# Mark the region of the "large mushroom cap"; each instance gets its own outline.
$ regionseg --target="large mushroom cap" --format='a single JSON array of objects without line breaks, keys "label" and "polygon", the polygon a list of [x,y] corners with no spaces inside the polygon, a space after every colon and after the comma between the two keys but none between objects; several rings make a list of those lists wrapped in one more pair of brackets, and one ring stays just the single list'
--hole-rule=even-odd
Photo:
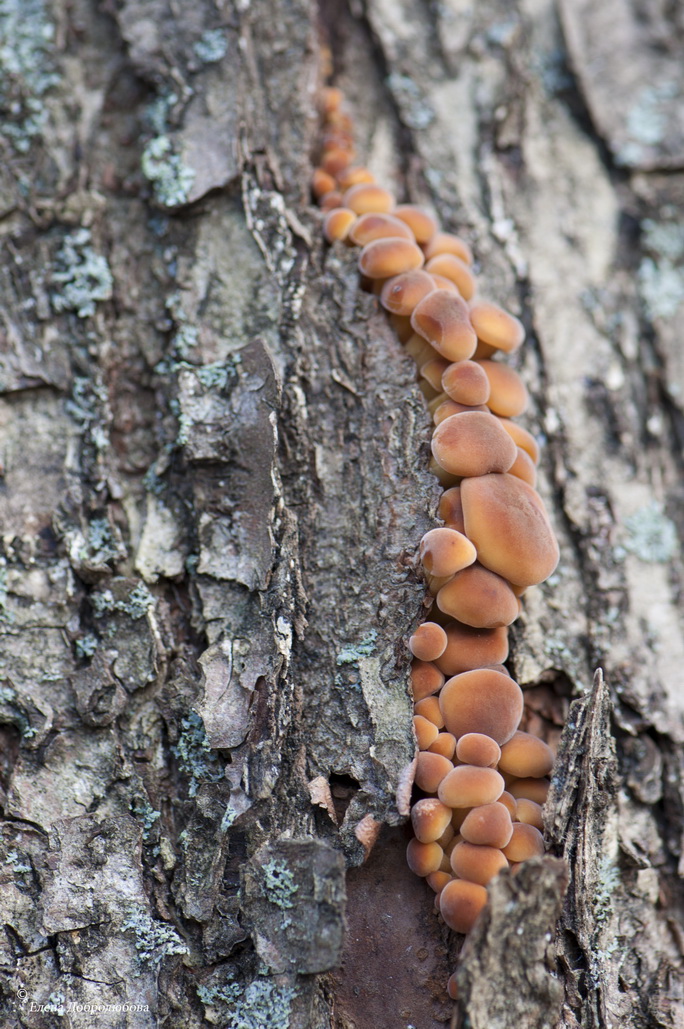
[{"label": "large mushroom cap", "polygon": [[385,309],[395,314],[403,316],[410,316],[415,308],[421,300],[435,289],[431,276],[419,268],[418,268],[411,271],[405,272],[390,279],[384,283],[380,296],[380,302]]},{"label": "large mushroom cap", "polygon": [[495,847],[475,845],[464,841],[457,844],[453,849],[451,855],[451,866],[454,872],[459,878],[485,886],[493,877],[503,870],[508,868],[507,858],[501,850]]},{"label": "large mushroom cap", "polygon": [[418,787],[426,793],[431,794],[436,793],[440,784],[445,777],[453,768],[452,762],[441,755],[432,753],[428,751],[420,751],[417,756],[415,782]]},{"label": "large mushroom cap", "polygon": [[445,626],[446,646],[441,656],[436,659],[437,667],[447,676],[453,676],[466,671],[483,667],[500,664],[506,661],[509,652],[508,631],[506,627],[490,629],[479,629],[453,621]]},{"label": "large mushroom cap", "polygon": [[452,808],[467,808],[495,802],[504,790],[504,779],[495,769],[466,765],[459,765],[448,772],[440,782],[438,792],[439,799],[446,805]]},{"label": "large mushroom cap", "polygon": [[447,926],[454,931],[465,934],[471,931],[480,913],[487,903],[487,891],[483,886],[464,880],[453,880],[444,886],[439,896],[439,902],[440,912]]},{"label": "large mushroom cap", "polygon": [[445,278],[454,284],[463,298],[468,301],[474,296],[477,286],[475,278],[467,263],[454,254],[445,253],[436,255],[428,260],[426,264],[426,270],[432,274]]},{"label": "large mushroom cap", "polygon": [[490,392],[489,380],[481,363],[470,360],[466,360],[451,363],[442,375],[442,387],[449,397],[455,402],[473,407],[488,403]]},{"label": "large mushroom cap", "polygon": [[458,573],[438,590],[436,597],[437,606],[442,612],[467,625],[478,628],[493,628],[510,625],[517,617],[520,609],[519,601],[507,581],[499,575],[476,563]]},{"label": "large mushroom cap", "polygon": [[486,302],[480,302],[471,306],[470,314],[472,323],[479,340],[497,349],[510,353],[516,350],[523,342],[525,335],[524,326],[515,316],[511,315],[496,305]]},{"label": "large mushroom cap", "polygon": [[419,550],[421,563],[426,573],[439,577],[445,577],[454,575],[475,562],[477,556],[475,548],[468,538],[458,531],[447,527],[438,527],[427,532],[422,538]]},{"label": "large mushroom cap", "polygon": [[[529,399],[527,388],[516,371],[508,366],[497,361],[489,360],[482,360],[477,363],[485,373],[490,385],[490,394],[487,404],[492,412],[497,415],[512,418],[521,414],[526,410]],[[356,226],[350,231],[350,238],[355,230]]]},{"label": "large mushroom cap", "polygon": [[423,262],[423,254],[417,244],[407,239],[397,238],[379,238],[366,244],[359,255],[358,264],[360,271],[370,279],[386,279],[419,268]]},{"label": "large mushroom cap", "polygon": [[431,621],[426,621],[419,626],[409,640],[409,647],[414,657],[425,662],[431,662],[442,656],[447,646],[447,638],[445,629],[440,625]]},{"label": "large mushroom cap", "polygon": [[411,821],[416,838],[421,842],[428,843],[438,841],[451,822],[453,811],[436,798],[425,798],[416,802],[411,811]]},{"label": "large mushroom cap", "polygon": [[395,206],[394,198],[390,192],[378,185],[362,183],[351,187],[344,193],[344,205],[359,215],[370,213],[389,213]]},{"label": "large mushroom cap", "polygon": [[403,222],[389,214],[379,213],[366,213],[357,218],[349,232],[349,240],[356,245],[363,246],[376,239],[389,238],[402,238],[415,242],[414,237],[408,226]]},{"label": "large mushroom cap", "polygon": [[456,751],[457,759],[466,764],[487,767],[496,767],[501,755],[501,749],[494,739],[481,733],[467,733],[458,740]]},{"label": "large mushroom cap", "polygon": [[446,728],[458,738],[468,733],[478,733],[491,737],[501,746],[511,738],[518,727],[523,711],[523,694],[518,684],[508,676],[497,671],[485,668],[464,672],[446,681],[439,698],[439,702]]},{"label": "large mushroom cap", "polygon": [[460,831],[464,840],[473,845],[493,847],[500,849],[508,845],[513,833],[513,825],[510,814],[506,806],[498,802],[474,807],[465,818]]},{"label": "large mushroom cap", "polygon": [[476,546],[479,563],[515,584],[524,587],[541,582],[554,572],[559,558],[559,548],[541,499],[534,489],[517,477],[504,474],[490,474],[466,479],[461,485],[461,492],[466,534]]},{"label": "large mushroom cap", "polygon": [[516,821],[513,826],[513,832],[510,840],[504,849],[505,856],[512,862],[521,862],[535,856],[541,856],[544,852],[544,846],[542,834],[532,825]]},{"label": "large mushroom cap", "polygon": [[394,215],[406,223],[412,231],[417,241],[421,244],[427,243],[433,237],[437,230],[437,223],[435,218],[428,212],[414,205],[406,204],[402,204],[397,206],[394,210]]},{"label": "large mushroom cap", "polygon": [[416,307],[411,317],[412,326],[417,333],[422,336],[443,356],[452,361],[458,361],[470,358],[475,350],[477,340],[469,318],[469,312],[465,301],[456,293],[441,288],[427,295]]},{"label": "large mushroom cap", "polygon": [[538,778],[548,775],[553,767],[553,753],[548,745],[542,739],[522,731],[516,731],[513,737],[506,743],[502,749],[499,766],[503,772],[521,778],[533,777]]},{"label": "large mushroom cap", "polygon": [[473,258],[472,252],[468,244],[458,236],[450,233],[440,232],[436,232],[425,246],[425,251],[426,259],[428,260],[439,254],[449,253],[454,254],[467,264],[473,264]]},{"label": "large mushroom cap", "polygon": [[478,477],[495,472],[503,473],[512,466],[517,456],[517,448],[512,439],[491,414],[477,411],[454,414],[441,421],[434,431],[431,444],[432,453],[440,466],[453,475],[468,477]]}]

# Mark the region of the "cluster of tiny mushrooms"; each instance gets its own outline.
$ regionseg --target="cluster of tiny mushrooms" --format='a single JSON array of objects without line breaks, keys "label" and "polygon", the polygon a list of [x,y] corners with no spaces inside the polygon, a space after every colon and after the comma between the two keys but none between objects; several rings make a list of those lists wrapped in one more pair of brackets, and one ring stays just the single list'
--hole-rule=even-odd
[{"label": "cluster of tiny mushrooms", "polygon": [[[444,489],[437,512],[444,525],[427,532],[420,543],[420,561],[433,604],[430,616],[409,639],[418,756],[411,819],[414,836],[407,847],[407,865],[435,891],[437,909],[452,931],[468,934],[487,901],[486,884],[501,871],[544,852],[541,815],[554,758],[546,741],[518,729],[523,713],[523,692],[504,666],[508,656],[508,626],[518,617],[525,588],[549,578],[558,563],[558,545],[535,484],[539,450],[535,438],[513,420],[527,408],[527,389],[515,371],[497,359],[521,346],[525,335],[521,321],[494,304],[477,298],[471,249],[460,237],[442,231],[430,212],[410,204],[399,204],[366,168],[354,164],[352,123],[339,88],[327,87],[322,98],[323,136],[320,161],[312,176],[312,190],[324,214],[323,231],[327,241],[360,248],[358,265],[366,287],[378,295],[406,352],[416,361],[421,388],[434,422],[431,469]],[[450,996],[456,997],[455,972],[447,983]]]}]

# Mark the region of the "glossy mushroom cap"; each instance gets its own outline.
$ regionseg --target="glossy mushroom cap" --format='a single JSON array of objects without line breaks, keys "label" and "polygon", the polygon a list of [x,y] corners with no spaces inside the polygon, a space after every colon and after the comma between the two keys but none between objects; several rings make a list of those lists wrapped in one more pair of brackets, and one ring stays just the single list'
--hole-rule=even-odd
[{"label": "glossy mushroom cap", "polygon": [[338,175],[337,179],[340,189],[345,191],[355,185],[362,184],[374,183],[375,179],[373,175],[367,168],[360,166],[348,166]]},{"label": "glossy mushroom cap", "polygon": [[410,316],[420,301],[436,289],[429,274],[420,269],[416,269],[391,278],[384,284],[380,296],[380,302],[385,309],[395,314],[406,316]]},{"label": "glossy mushroom cap", "polygon": [[456,739],[451,733],[445,732],[440,732],[433,741],[428,749],[433,753],[437,753],[442,755],[452,761],[456,750]]},{"label": "glossy mushroom cap", "polygon": [[411,811],[411,818],[413,830],[416,837],[420,842],[427,843],[438,841],[451,823],[453,811],[436,798],[425,798],[416,802]]},{"label": "glossy mushroom cap", "polygon": [[485,886],[500,872],[508,868],[508,861],[500,849],[488,846],[477,846],[464,841],[456,845],[451,854],[451,868],[459,878]]},{"label": "glossy mushroom cap", "polygon": [[481,364],[470,359],[458,362],[451,363],[442,376],[442,388],[453,401],[470,406],[477,406],[487,404],[490,393],[490,387],[489,380]]},{"label": "glossy mushroom cap", "polygon": [[488,629],[478,629],[452,620],[445,628],[446,638],[446,646],[442,655],[435,660],[438,668],[447,676],[453,676],[469,670],[501,664],[507,660],[509,648],[507,627]]},{"label": "glossy mushroom cap", "polygon": [[485,767],[496,767],[501,755],[501,747],[490,737],[480,733],[467,733],[458,740],[456,755],[458,760],[468,764]]},{"label": "glossy mushroom cap", "polygon": [[470,312],[471,322],[477,334],[478,339],[498,350],[511,353],[518,349],[525,337],[524,327],[519,320],[496,305],[484,302],[480,302],[471,306]]},{"label": "glossy mushroom cap", "polygon": [[441,232],[436,232],[425,246],[425,251],[426,261],[432,258],[439,254],[450,253],[455,255],[469,265],[473,263],[473,257],[472,252],[468,244],[458,236],[449,233]]},{"label": "glossy mushroom cap", "polygon": [[438,735],[438,730],[434,723],[420,715],[414,715],[413,723],[419,750],[427,750],[434,741]]},{"label": "glossy mushroom cap", "polygon": [[442,519],[448,527],[455,529],[460,532],[464,533],[465,527],[460,491],[460,487],[452,487],[444,492],[441,497],[438,509],[438,517]]},{"label": "glossy mushroom cap", "polygon": [[513,831],[510,841],[503,849],[505,856],[512,862],[521,862],[535,856],[541,856],[544,852],[544,844],[542,834],[532,825],[516,821],[513,826]]},{"label": "glossy mushroom cap", "polygon": [[435,600],[440,610],[462,623],[477,628],[495,628],[511,624],[519,614],[520,604],[507,581],[500,576],[476,563],[460,572],[438,590]]},{"label": "glossy mushroom cap", "polygon": [[426,662],[431,662],[442,656],[447,646],[447,636],[444,628],[433,621],[426,621],[418,627],[409,640],[409,647],[413,655],[420,660]]},{"label": "glossy mushroom cap", "polygon": [[554,761],[551,749],[542,739],[525,732],[517,731],[513,736],[502,748],[499,766],[503,772],[522,778],[532,777],[538,778],[548,775],[552,770]]},{"label": "glossy mushroom cap", "polygon": [[512,418],[522,414],[527,408],[529,401],[529,397],[526,387],[518,374],[510,367],[497,361],[487,360],[482,360],[478,363],[485,373],[490,384],[490,395],[487,403],[491,411],[497,415]]},{"label": "glossy mushroom cap", "polygon": [[363,183],[353,186],[344,193],[344,205],[359,215],[370,213],[390,213],[395,205],[394,198],[389,191],[377,185]]},{"label": "glossy mushroom cap", "polygon": [[424,877],[440,869],[444,855],[441,847],[435,842],[423,843],[416,839],[412,839],[407,846],[407,863],[414,874]]},{"label": "glossy mushroom cap", "polygon": [[480,563],[515,584],[524,587],[544,581],[555,570],[559,557],[559,547],[540,497],[528,484],[513,476],[504,474],[489,474],[467,479],[460,485],[466,534],[476,546]]},{"label": "glossy mushroom cap", "polygon": [[511,467],[517,455],[516,447],[511,438],[501,427],[497,419],[483,412],[464,412],[450,417],[441,422],[434,431],[431,446],[433,455],[441,467],[451,474],[466,477],[481,477],[493,472],[504,473]]},{"label": "glossy mushroom cap", "polygon": [[518,447],[524,450],[528,454],[535,465],[539,463],[540,455],[539,445],[536,440],[530,433],[515,422],[508,419],[500,418],[499,420],[501,425],[509,434]]},{"label": "glossy mushroom cap", "polygon": [[428,751],[420,751],[417,756],[415,782],[419,789],[428,794],[435,794],[444,778],[454,769],[451,761],[441,755],[432,753]]},{"label": "glossy mushroom cap", "polygon": [[516,801],[515,817],[516,821],[532,825],[542,833],[543,827],[542,808],[540,804],[526,798],[521,797]]},{"label": "glossy mushroom cap", "polygon": [[331,209],[326,215],[323,224],[323,230],[325,238],[330,243],[347,239],[350,229],[354,224],[356,220],[356,215],[348,209],[343,207],[339,207]]},{"label": "glossy mushroom cap", "polygon": [[511,739],[517,728],[523,713],[523,694],[518,684],[508,676],[490,669],[476,669],[459,674],[448,680],[442,689],[439,699],[440,706],[447,730],[459,738],[469,733],[478,733],[491,737],[501,746]]},{"label": "glossy mushroom cap", "polygon": [[361,272],[370,279],[386,279],[419,268],[423,262],[423,254],[417,244],[407,239],[395,238],[380,238],[370,242],[363,247],[358,260],[358,265]]},{"label": "glossy mushroom cap", "polygon": [[444,357],[451,361],[458,361],[470,358],[474,352],[476,344],[476,337],[469,318],[469,312],[464,300],[458,294],[445,290],[436,290],[423,299],[416,307],[412,315],[411,320],[414,330],[423,337]]},{"label": "glossy mushroom cap", "polygon": [[437,231],[437,222],[433,216],[423,209],[413,205],[407,204],[403,204],[397,206],[394,210],[394,215],[404,221],[411,229],[418,243],[422,244],[426,243],[434,236]]},{"label": "glossy mushroom cap", "polygon": [[434,664],[420,660],[413,660],[411,667],[411,682],[414,701],[418,702],[430,696],[440,690],[444,683],[444,676]]},{"label": "glossy mushroom cap", "polygon": [[508,845],[513,833],[513,825],[510,814],[506,806],[498,802],[474,807],[465,818],[460,831],[464,841],[474,845],[492,847],[500,849]]},{"label": "glossy mushroom cap", "polygon": [[517,446],[517,456],[515,462],[508,471],[509,474],[521,479],[534,489],[536,487],[537,477],[536,468],[528,453],[519,446]]},{"label": "glossy mushroom cap", "polygon": [[462,297],[467,301],[473,297],[477,288],[477,282],[468,264],[454,254],[444,253],[434,256],[426,261],[426,270],[432,274],[441,276],[454,283]]},{"label": "glossy mushroom cap", "polygon": [[455,879],[445,885],[440,894],[439,900],[440,912],[447,926],[455,932],[464,933],[469,933],[487,902],[487,892],[485,888],[473,882]]},{"label": "glossy mushroom cap", "polygon": [[428,531],[421,540],[419,552],[422,565],[424,569],[428,574],[439,577],[450,577],[475,562],[477,554],[474,546],[466,536],[456,530],[446,527],[440,527]]},{"label": "glossy mushroom cap", "polygon": [[444,728],[444,720],[437,696],[429,696],[415,703],[414,710],[416,714],[419,714],[431,721],[440,729]]},{"label": "glossy mushroom cap", "polygon": [[315,197],[319,199],[325,194],[334,190],[336,186],[335,178],[321,168],[316,168],[313,173],[311,181],[311,187]]},{"label": "glossy mushroom cap", "polygon": [[467,808],[492,803],[498,799],[504,789],[504,779],[495,769],[466,765],[458,765],[448,772],[439,783],[438,792],[439,799],[450,808]]},{"label": "glossy mushroom cap", "polygon": [[389,214],[379,213],[369,213],[359,216],[349,234],[350,241],[356,245],[363,246],[372,241],[384,238],[403,238],[415,242],[413,235],[408,227],[403,222]]}]

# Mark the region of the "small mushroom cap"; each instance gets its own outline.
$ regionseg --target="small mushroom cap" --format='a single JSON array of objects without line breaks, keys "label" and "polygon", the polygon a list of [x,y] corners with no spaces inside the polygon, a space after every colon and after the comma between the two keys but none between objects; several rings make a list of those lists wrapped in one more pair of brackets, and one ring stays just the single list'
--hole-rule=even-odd
[{"label": "small mushroom cap", "polygon": [[532,800],[541,805],[545,803],[550,785],[550,781],[546,778],[525,778],[515,780],[510,784],[508,792],[516,799],[525,798]]},{"label": "small mushroom cap", "polygon": [[355,185],[374,183],[376,178],[373,175],[366,167],[359,166],[349,167],[343,170],[338,177],[338,183],[340,188],[345,191]]},{"label": "small mushroom cap", "polygon": [[464,522],[462,504],[460,494],[460,487],[453,487],[444,492],[440,500],[438,511],[438,517],[442,519],[448,527],[455,529],[460,532],[464,533],[465,524]]},{"label": "small mushroom cap", "polygon": [[451,576],[470,565],[476,560],[477,554],[475,548],[466,536],[454,529],[446,527],[440,527],[428,531],[422,538],[419,550],[421,562],[425,571],[431,575],[439,577]]},{"label": "small mushroom cap", "polygon": [[[470,733],[479,733],[490,737],[501,746],[511,738],[516,730],[523,712],[523,694],[518,684],[508,676],[490,669],[476,669],[456,675],[446,682],[439,697],[439,702],[446,728],[458,738]],[[498,800],[498,795],[490,800]],[[462,804],[452,806],[470,806]]]},{"label": "small mushroom cap", "polygon": [[477,628],[493,628],[510,625],[518,616],[520,608],[519,602],[507,581],[499,575],[476,563],[458,573],[440,589],[436,595],[436,601],[440,610],[462,623]]},{"label": "small mushroom cap", "polygon": [[450,760],[453,760],[456,748],[456,738],[451,734],[447,732],[440,732],[428,748],[430,752],[440,754]]},{"label": "small mushroom cap", "polygon": [[426,261],[439,254],[450,253],[458,257],[467,264],[473,264],[473,258],[472,252],[468,244],[459,237],[453,234],[442,232],[436,232],[425,246],[425,251]]},{"label": "small mushroom cap", "polygon": [[490,737],[480,733],[467,733],[458,740],[456,751],[457,759],[467,764],[485,767],[496,767],[501,754],[501,747]]},{"label": "small mushroom cap", "polygon": [[517,455],[516,447],[510,436],[501,427],[497,419],[483,412],[464,412],[447,418],[436,427],[431,442],[432,453],[439,465],[451,474],[466,477],[481,477],[493,472],[503,473],[511,467]]},{"label": "small mushroom cap", "polygon": [[406,854],[408,867],[416,875],[423,877],[439,870],[444,855],[441,847],[435,842],[423,843],[416,839],[409,841]]},{"label": "small mushroom cap", "polygon": [[485,886],[493,878],[503,870],[508,868],[508,861],[500,849],[488,846],[479,846],[463,841],[454,848],[451,855],[451,868],[459,878]]},{"label": "small mushroom cap", "polygon": [[468,765],[458,765],[448,772],[440,782],[438,789],[438,796],[443,803],[452,808],[474,807],[496,801],[504,789],[504,781],[502,776],[494,769]]},{"label": "small mushroom cap", "polygon": [[475,478],[469,478],[462,483],[461,488],[466,534],[476,546],[480,563],[516,585],[525,587],[543,581],[555,570],[559,557],[559,547],[542,501],[537,492],[519,478],[504,474],[488,474]]},{"label": "small mushroom cap", "polygon": [[444,372],[441,380],[443,389],[452,400],[463,405],[476,406],[487,404],[490,393],[489,380],[481,364],[471,360],[452,362]]},{"label": "small mushroom cap", "polygon": [[442,656],[447,645],[447,636],[443,627],[432,621],[426,621],[418,627],[409,640],[409,647],[413,655],[421,661],[431,662]]},{"label": "small mushroom cap", "polygon": [[356,215],[350,210],[343,207],[337,207],[327,212],[323,224],[323,232],[326,239],[330,243],[347,239],[350,229],[356,220]]},{"label": "small mushroom cap", "polygon": [[455,932],[467,934],[472,930],[479,915],[487,903],[487,892],[484,887],[469,881],[454,879],[443,887],[439,898],[440,912],[447,926]]},{"label": "small mushroom cap", "polygon": [[343,206],[343,199],[342,194],[338,191],[334,189],[322,195],[319,200],[319,207],[324,213],[336,208]]},{"label": "small mushroom cap", "polygon": [[413,830],[416,837],[420,842],[427,843],[438,841],[443,835],[445,831],[451,824],[452,810],[436,798],[427,798],[417,801],[413,806],[411,812],[411,818]]},{"label": "small mushroom cap", "polygon": [[432,274],[441,276],[454,283],[460,294],[466,301],[471,299],[475,294],[477,286],[476,280],[467,263],[453,253],[443,253],[433,257],[426,261],[426,270]]},{"label": "small mushroom cap", "polygon": [[430,721],[423,716],[414,714],[413,723],[419,750],[427,750],[437,737],[439,732],[436,726]]},{"label": "small mushroom cap", "polygon": [[516,803],[515,820],[519,822],[532,825],[542,833],[543,827],[542,808],[540,804],[526,798],[519,798]]},{"label": "small mushroom cap", "polygon": [[501,849],[509,843],[513,833],[513,825],[510,814],[506,806],[498,802],[475,807],[466,817],[461,827],[461,834],[465,842],[480,846],[486,846]]},{"label": "small mushroom cap", "polygon": [[538,464],[540,457],[540,449],[536,440],[530,433],[515,422],[508,419],[500,418],[499,420],[501,425],[509,434],[518,447],[526,451],[535,465]]},{"label": "small mushroom cap", "polygon": [[314,196],[318,199],[325,194],[334,190],[336,186],[335,178],[321,168],[316,168],[312,175],[311,186]]},{"label": "small mushroom cap", "polygon": [[505,856],[512,862],[521,862],[535,856],[540,856],[544,854],[544,844],[542,835],[539,830],[532,825],[516,821],[513,826],[513,831],[510,841],[504,849]]},{"label": "small mushroom cap", "polygon": [[476,336],[469,319],[469,312],[464,300],[458,294],[445,290],[436,290],[429,294],[416,306],[411,317],[414,330],[423,337],[444,357],[451,361],[458,361],[470,358],[474,352],[476,344]]},{"label": "small mushroom cap", "polygon": [[426,882],[435,893],[439,895],[441,891],[453,878],[450,872],[436,871],[438,872],[430,873],[426,878]]},{"label": "small mushroom cap", "polygon": [[420,660],[414,660],[411,665],[411,682],[414,701],[417,702],[426,698],[437,692],[444,685],[444,676],[434,664]]},{"label": "small mushroom cap", "polygon": [[437,231],[437,223],[435,218],[425,210],[412,204],[401,204],[394,209],[394,215],[404,221],[411,229],[418,243],[423,244],[429,241]]},{"label": "small mushroom cap", "polygon": [[396,238],[384,238],[374,240],[363,247],[358,260],[358,266],[363,275],[371,279],[386,279],[419,268],[423,260],[423,255],[417,244],[406,239]]},{"label": "small mushroom cap", "polygon": [[451,364],[444,358],[438,357],[424,364],[420,373],[422,377],[426,379],[438,395],[443,393],[442,384],[442,376],[444,372]]},{"label": "small mushroom cap", "polygon": [[552,770],[554,761],[553,754],[550,747],[542,739],[525,732],[517,731],[513,736],[502,748],[499,766],[503,772],[522,778],[538,778],[548,775]]},{"label": "small mushroom cap", "polygon": [[347,149],[346,147],[335,146],[324,149],[320,163],[323,170],[336,177],[353,162],[355,154],[353,149]]},{"label": "small mushroom cap", "polygon": [[458,992],[457,971],[451,974],[447,983],[447,992],[449,997],[455,1002],[458,998]]},{"label": "small mushroom cap", "polygon": [[434,723],[440,729],[444,727],[444,721],[438,698],[434,696],[429,696],[417,702],[414,706],[415,713],[421,715]]},{"label": "small mushroom cap", "polygon": [[515,316],[511,315],[496,305],[485,302],[480,302],[471,306],[470,313],[471,321],[479,339],[486,344],[508,353],[515,351],[523,342],[525,335],[524,326]]},{"label": "small mushroom cap", "polygon": [[536,468],[529,454],[519,446],[517,446],[517,456],[515,462],[508,471],[509,474],[521,479],[533,488],[536,488],[537,477]]},{"label": "small mushroom cap", "polygon": [[379,213],[369,213],[359,216],[349,235],[351,242],[362,247],[372,241],[385,238],[401,238],[414,241],[411,231],[403,222],[389,214]]},{"label": "small mushroom cap", "polygon": [[359,215],[370,213],[388,213],[392,211],[395,205],[394,198],[389,191],[375,184],[362,183],[353,186],[344,193],[344,205]]},{"label": "small mushroom cap", "polygon": [[344,102],[344,95],[342,91],[339,87],[327,86],[322,89],[321,94],[320,101],[323,111],[326,115],[339,109],[340,105]]},{"label": "small mushroom cap", "polygon": [[404,316],[410,316],[417,305],[424,297],[436,289],[430,276],[419,268],[396,276],[384,283],[380,296],[380,301],[383,307],[392,313]]},{"label": "small mushroom cap", "polygon": [[500,803],[504,805],[508,810],[512,820],[521,820],[517,818],[517,805],[518,801],[508,792],[504,791],[498,801]]},{"label": "small mushroom cap", "polygon": [[432,753],[428,751],[420,751],[417,756],[417,761],[415,777],[415,782],[419,789],[426,793],[431,794],[437,793],[438,788],[443,779],[453,770],[453,763],[442,755]]},{"label": "small mushroom cap", "polygon": [[488,378],[490,386],[490,396],[487,403],[491,411],[497,415],[512,418],[522,414],[527,408],[529,401],[529,397],[526,386],[516,371],[501,362],[489,360],[482,360],[478,362]]},{"label": "small mushroom cap", "polygon": [[470,670],[502,663],[507,659],[509,648],[507,627],[502,627],[491,629],[477,629],[452,620],[445,628],[447,643],[443,654],[436,660],[437,666],[446,676],[453,676]]}]

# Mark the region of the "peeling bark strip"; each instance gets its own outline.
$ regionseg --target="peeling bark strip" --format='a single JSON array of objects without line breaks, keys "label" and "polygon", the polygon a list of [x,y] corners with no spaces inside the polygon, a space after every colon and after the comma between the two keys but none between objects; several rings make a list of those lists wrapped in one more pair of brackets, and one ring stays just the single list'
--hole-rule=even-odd
[{"label": "peeling bark strip", "polygon": [[[0,617],[0,1023],[25,1029],[260,1027],[279,1029],[436,1029],[451,1017],[442,987],[455,956],[403,865],[403,829],[384,827],[367,863],[359,864],[378,825],[398,820],[395,792],[412,753],[406,653],[396,646],[421,619],[422,589],[413,565],[416,541],[431,525],[438,493],[426,471],[428,421],[412,375],[372,298],[358,296],[353,258],[324,254],[307,187],[315,137],[319,10],[303,0],[120,1],[4,0],[0,5]],[[478,246],[488,291],[522,315],[535,341],[520,360],[534,403],[525,426],[546,439],[545,498],[563,549],[560,580],[531,594],[511,660],[532,718],[560,729],[573,695],[586,705],[564,731],[559,763],[591,805],[587,822],[573,786],[561,808],[569,852],[585,871],[571,880],[554,967],[565,992],[559,1026],[679,1027],[682,1008],[682,668],[681,593],[684,260],[677,62],[684,31],[678,5],[501,0],[346,4],[325,0],[339,77],[356,113],[360,144],[374,173],[403,196],[433,207]],[[346,858],[347,926],[340,965],[314,973],[315,936],[301,939],[301,970],[285,938],[287,913],[265,889],[295,879],[294,903],[326,930],[325,963],[338,960],[343,886],[340,853]],[[616,787],[609,798],[584,776],[582,739]],[[539,956],[552,903],[524,922]],[[544,1005],[500,1009],[511,1027],[556,999],[542,979]],[[610,687],[612,744],[606,744],[607,687],[584,694],[599,664]],[[492,935],[470,953],[489,974]],[[471,980],[479,1013],[490,975]],[[264,964],[256,944],[286,964],[277,974]],[[500,998],[514,995],[507,975],[490,982]]]}]

